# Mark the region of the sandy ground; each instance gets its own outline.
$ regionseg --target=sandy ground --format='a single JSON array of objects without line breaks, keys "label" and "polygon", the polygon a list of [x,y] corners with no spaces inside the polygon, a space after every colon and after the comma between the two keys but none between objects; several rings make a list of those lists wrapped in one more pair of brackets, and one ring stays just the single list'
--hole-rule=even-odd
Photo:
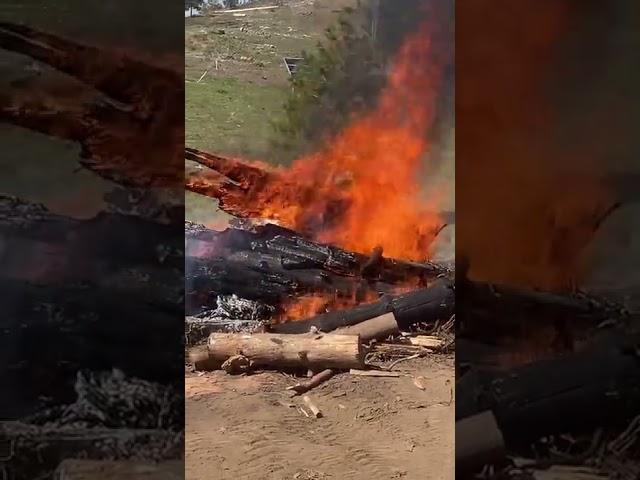
[{"label": "sandy ground", "polygon": [[[322,419],[306,418],[294,405],[303,405],[299,398],[289,398],[284,389],[297,380],[276,372],[267,372],[246,376],[232,377],[220,372],[201,374],[188,373],[186,380],[186,478],[193,480],[282,480],[286,479],[299,480],[386,480],[395,479],[418,480],[454,479],[454,423],[455,405],[453,356],[440,355],[401,363],[394,368],[404,375],[398,378],[373,378],[341,374],[308,393],[323,413]],[[417,388],[413,380],[418,376],[424,377],[425,390]]]}]

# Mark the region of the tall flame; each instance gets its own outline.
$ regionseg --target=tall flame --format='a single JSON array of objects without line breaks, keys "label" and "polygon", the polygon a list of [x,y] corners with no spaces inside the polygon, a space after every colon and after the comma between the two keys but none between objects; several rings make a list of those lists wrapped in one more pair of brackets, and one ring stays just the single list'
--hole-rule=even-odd
[{"label": "tall flame", "polygon": [[428,133],[434,121],[438,92],[442,79],[443,68],[433,51],[428,24],[423,24],[416,32],[408,37],[397,55],[375,109],[363,117],[355,119],[320,151],[298,159],[288,168],[280,171],[276,181],[253,195],[251,206],[258,209],[262,218],[275,220],[283,225],[311,235],[315,240],[335,244],[350,250],[368,253],[378,245],[383,247],[385,255],[422,261],[429,257],[429,248],[441,225],[438,206],[444,192],[434,192],[426,202],[422,196],[419,175],[429,148]]}]

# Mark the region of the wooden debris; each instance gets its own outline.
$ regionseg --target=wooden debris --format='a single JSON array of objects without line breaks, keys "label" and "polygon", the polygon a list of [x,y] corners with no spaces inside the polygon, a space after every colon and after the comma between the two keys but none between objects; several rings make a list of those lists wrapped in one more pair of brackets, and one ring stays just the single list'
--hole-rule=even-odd
[{"label": "wooden debris", "polygon": [[402,375],[397,372],[393,372],[382,370],[366,370],[350,369],[349,374],[358,376],[381,377],[399,377]]},{"label": "wooden debris", "polygon": [[320,410],[311,399],[308,395],[303,395],[303,400],[305,404],[309,409],[314,418],[320,418],[322,417],[322,413]]},{"label": "wooden debris", "polygon": [[415,386],[421,390],[425,390],[426,388],[426,378],[423,376],[418,376],[413,379],[413,382]]},{"label": "wooden debris", "polygon": [[442,348],[445,344],[444,340],[438,337],[434,336],[416,336],[414,337],[408,337],[409,342],[411,345],[415,345],[427,348],[434,350],[438,350]]},{"label": "wooden debris", "polygon": [[287,387],[287,390],[291,390],[296,392],[296,394],[302,394],[307,392],[312,389],[331,378],[334,374],[334,371],[330,369],[326,369],[321,372],[317,374],[312,376],[309,380],[299,383],[293,386]]},{"label": "wooden debris", "polygon": [[271,368],[310,368],[315,370],[360,368],[364,365],[364,352],[358,336],[350,335],[321,334],[291,335],[267,334],[241,334],[211,333],[208,342],[208,349],[209,361],[222,363],[231,357],[240,354],[247,358],[256,366]]}]

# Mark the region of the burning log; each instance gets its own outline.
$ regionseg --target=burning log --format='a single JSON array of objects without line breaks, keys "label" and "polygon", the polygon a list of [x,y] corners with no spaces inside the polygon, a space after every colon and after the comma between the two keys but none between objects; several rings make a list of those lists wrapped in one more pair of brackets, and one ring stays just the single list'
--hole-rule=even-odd
[{"label": "burning log", "polygon": [[627,421],[637,415],[637,406],[640,401],[640,360],[637,354],[638,337],[627,338],[624,334],[622,338],[610,339],[584,351],[511,369],[505,372],[471,372],[463,376],[457,383],[456,419],[462,419],[487,410],[492,410],[508,442],[525,442],[546,435],[570,431],[579,432],[622,421]]},{"label": "burning log", "polygon": [[316,334],[298,335],[258,334],[235,334],[213,333],[209,336],[208,347],[209,360],[212,364],[221,363],[236,355],[244,355],[254,366],[274,368],[310,369],[316,371],[328,369],[339,369],[362,368],[364,364],[364,352],[359,337],[355,335]]},{"label": "burning log", "polygon": [[279,333],[302,333],[309,332],[312,326],[325,333],[339,328],[352,326],[364,321],[392,312],[400,329],[422,322],[434,322],[438,320],[448,319],[453,313],[455,305],[455,295],[452,283],[446,280],[440,280],[428,288],[419,290],[394,297],[388,297],[374,303],[362,305],[349,310],[338,311],[320,315],[304,321],[289,322],[271,325],[269,330]]},{"label": "burning log", "polygon": [[416,263],[383,258],[379,260],[379,273],[377,277],[364,280],[360,275],[361,267],[366,264],[369,257],[307,240],[292,231],[270,224],[258,227],[251,231],[232,229],[216,232],[187,222],[186,229],[186,252],[187,314],[195,314],[204,306],[211,305],[218,295],[235,294],[242,298],[261,301],[278,307],[292,296],[298,296],[306,292],[332,294],[340,297],[355,298],[369,295],[377,297],[380,292],[392,292],[398,284],[423,285],[440,275],[446,275],[450,272],[447,267],[434,263]]}]

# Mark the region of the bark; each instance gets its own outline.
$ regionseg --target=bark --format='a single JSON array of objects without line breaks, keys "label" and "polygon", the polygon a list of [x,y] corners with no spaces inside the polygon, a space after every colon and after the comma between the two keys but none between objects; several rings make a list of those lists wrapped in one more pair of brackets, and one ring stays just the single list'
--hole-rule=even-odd
[{"label": "bark", "polygon": [[308,333],[313,326],[321,331],[328,332],[343,327],[351,326],[370,319],[381,316],[387,313],[393,313],[400,329],[407,328],[413,324],[448,319],[453,313],[455,305],[455,293],[452,283],[446,280],[441,280],[426,288],[394,297],[388,297],[374,303],[362,305],[349,310],[333,312],[316,316],[308,320],[282,323],[271,325],[270,330],[279,333]]},{"label": "bark", "polygon": [[223,362],[235,355],[242,355],[246,357],[256,366],[274,368],[302,368],[314,370],[361,368],[364,364],[364,351],[358,337],[353,335],[310,334],[306,335],[250,334],[234,334],[212,333],[209,338],[208,345],[209,359],[213,362]]}]

